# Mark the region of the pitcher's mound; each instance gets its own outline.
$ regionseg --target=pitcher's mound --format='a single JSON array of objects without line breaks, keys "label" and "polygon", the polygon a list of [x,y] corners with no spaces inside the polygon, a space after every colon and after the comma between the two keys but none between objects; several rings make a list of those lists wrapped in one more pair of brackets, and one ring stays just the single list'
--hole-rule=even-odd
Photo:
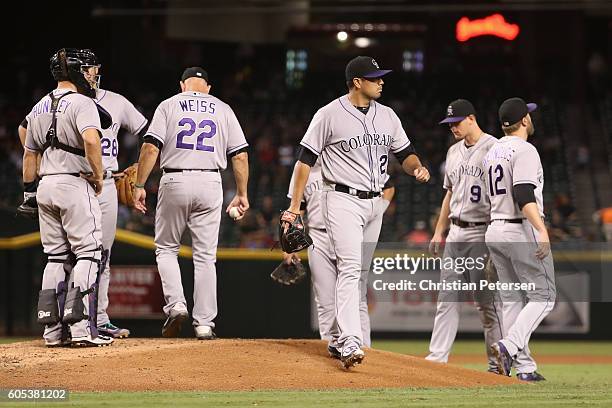
[{"label": "pitcher's mound", "polygon": [[41,340],[0,345],[0,383],[4,388],[29,387],[45,388],[62,387],[74,391],[103,391],[192,390],[196,391],[229,390],[310,389],[414,387],[472,387],[515,384],[517,380],[485,372],[480,372],[455,366],[428,362],[421,358],[365,348],[366,357],[362,364],[348,370],[342,368],[340,362],[328,357],[325,342],[317,340],[249,340],[227,339],[211,341],[202,341],[183,339],[128,339],[115,341],[110,347],[78,349],[71,348],[51,349],[45,348]]}]

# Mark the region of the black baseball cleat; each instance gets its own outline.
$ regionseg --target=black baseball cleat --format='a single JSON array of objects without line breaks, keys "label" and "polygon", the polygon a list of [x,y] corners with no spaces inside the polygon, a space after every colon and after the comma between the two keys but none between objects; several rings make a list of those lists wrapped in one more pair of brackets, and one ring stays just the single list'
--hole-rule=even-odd
[{"label": "black baseball cleat", "polygon": [[181,330],[182,323],[189,317],[188,312],[185,306],[181,303],[177,303],[170,311],[167,319],[164,324],[162,328],[162,337],[178,337]]},{"label": "black baseball cleat", "polygon": [[341,360],[341,352],[336,347],[329,345],[327,349],[330,358]]},{"label": "black baseball cleat", "polygon": [[546,379],[540,374],[536,371],[529,373],[519,373],[517,374],[517,378],[522,381],[529,382],[533,382],[546,381]]}]

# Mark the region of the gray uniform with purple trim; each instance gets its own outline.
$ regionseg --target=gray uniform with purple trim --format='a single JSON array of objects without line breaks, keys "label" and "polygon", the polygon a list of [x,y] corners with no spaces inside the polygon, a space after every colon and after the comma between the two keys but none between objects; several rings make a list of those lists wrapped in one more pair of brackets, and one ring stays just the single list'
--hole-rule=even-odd
[{"label": "gray uniform with purple trim", "polygon": [[[335,289],[337,276],[335,250],[331,245],[330,239],[326,229],[321,208],[321,191],[323,184],[321,172],[321,166],[318,161],[312,168],[305,188],[303,200],[306,205],[306,215],[309,234],[313,240],[313,244],[308,249],[308,259],[317,311],[319,331],[321,339],[331,341],[339,336],[335,315]],[[363,343],[366,347],[371,347],[370,322],[367,299],[367,284],[368,272],[367,268],[362,274],[360,282],[360,314]],[[378,218],[381,224],[384,211],[389,204],[384,200],[377,200],[382,207]],[[287,197],[292,198],[294,180],[292,176]]]},{"label": "gray uniform with purple trim", "polygon": [[190,230],[192,239],[194,270],[194,292],[193,325],[214,327],[213,321],[217,313],[216,286],[216,255],[223,197],[220,172],[207,170],[224,170],[227,165],[227,156],[248,146],[244,134],[231,107],[214,96],[198,92],[183,92],[163,101],[156,110],[147,134],[164,143],[160,155],[160,167],[167,169],[191,169],[180,172],[165,173],[161,178],[156,214],[155,233],[156,257],[166,303],[164,310],[167,315],[176,303],[186,304],[177,257],[181,238],[186,226]]},{"label": "gray uniform with purple trim", "polygon": [[[39,172],[42,179],[39,184],[37,195],[41,240],[45,254],[52,260],[65,260],[71,251],[76,256],[77,262],[72,271],[70,280],[83,291],[93,286],[98,274],[98,263],[85,258],[101,259],[102,240],[100,207],[94,191],[87,181],[75,174],[92,171],[86,158],[59,149],[47,148],[42,155]],[[64,96],[59,102],[57,112],[57,133],[59,141],[70,146],[83,149],[84,145],[82,134],[86,129],[92,128],[101,130],[98,112],[93,100],[80,94],[74,93]],[[52,115],[50,111],[51,98],[47,95],[38,102],[26,117],[28,124],[24,149],[35,152],[41,152],[52,120]],[[62,263],[48,262],[45,268],[42,281],[42,289],[56,289],[67,277]],[[92,326],[93,320],[84,320],[71,325],[71,334],[73,338],[97,334],[96,328]],[[61,323],[53,325],[45,327],[44,339],[51,342],[61,339]],[[85,314],[89,309],[89,295],[85,295],[83,299],[85,306]],[[54,94],[56,98],[67,90],[55,90]]]},{"label": "gray uniform with purple trim", "polygon": [[115,237],[117,225],[117,215],[118,207],[117,192],[112,173],[118,171],[118,165],[117,158],[119,150],[118,134],[121,128],[136,136],[147,123],[146,118],[122,95],[107,90],[97,89],[96,94],[96,102],[110,113],[113,122],[110,128],[102,130],[101,146],[102,152],[102,161],[105,172],[104,186],[102,192],[98,197],[102,215],[103,247],[109,251],[109,259],[100,278],[98,304],[98,325],[102,326],[110,321],[107,313],[108,303],[108,291],[110,280],[110,253]]},{"label": "gray uniform with purple trim", "polygon": [[[338,274],[335,289],[335,310],[339,333],[331,342],[333,346],[362,346],[364,342],[361,328],[360,307],[360,282],[364,268],[369,270],[374,248],[380,232],[380,212],[378,203],[383,198],[361,199],[352,194],[334,191],[335,184],[341,184],[357,190],[381,192],[387,179],[388,154],[401,151],[409,147],[410,141],[403,129],[400,120],[392,109],[372,100],[368,111],[365,115],[350,103],[347,94],[321,108],[314,116],[300,144],[318,155],[322,166],[323,189],[321,196],[322,214],[336,259]],[[366,254],[362,247],[369,248]]]},{"label": "gray uniform with purple trim", "polygon": [[540,216],[544,216],[542,192],[544,183],[543,170],[538,152],[532,144],[516,136],[506,136],[498,140],[489,151],[484,160],[484,166],[487,176],[487,190],[491,203],[491,222],[486,232],[486,242],[497,270],[500,282],[513,283],[535,283],[535,290],[519,291],[500,291],[503,304],[504,336],[501,341],[513,356],[518,353],[515,364],[518,373],[530,373],[535,371],[537,367],[529,352],[528,344],[531,334],[554,307],[556,296],[553,259],[551,252],[542,261],[535,257],[538,233],[527,219],[517,223],[506,222],[524,218],[512,192],[516,184],[532,184],[535,188],[534,193]]},{"label": "gray uniform with purple trim", "polygon": [[[497,139],[489,134],[482,134],[477,143],[468,148],[463,141],[459,141],[449,148],[446,158],[444,188],[452,192],[449,218],[473,223],[489,223],[490,202],[485,190],[485,171],[483,167],[483,158]],[[458,294],[452,291],[440,291],[430,345],[430,353],[426,359],[444,363],[448,362],[449,355],[457,332],[462,302]],[[489,256],[484,242],[485,238],[486,224],[464,228],[451,224],[443,257],[469,257],[473,259]],[[494,370],[497,362],[489,347],[502,338],[502,313],[501,306],[497,301],[495,292],[487,291],[475,291],[476,304],[483,325],[489,368]],[[449,282],[455,280],[479,283],[481,279],[485,279],[482,269],[476,268],[460,274],[451,269],[442,269],[440,280]]]}]

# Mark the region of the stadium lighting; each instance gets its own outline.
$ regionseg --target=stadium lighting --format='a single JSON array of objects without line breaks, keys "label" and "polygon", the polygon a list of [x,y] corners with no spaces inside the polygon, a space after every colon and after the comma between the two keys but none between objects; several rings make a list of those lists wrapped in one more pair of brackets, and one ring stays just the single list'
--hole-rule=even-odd
[{"label": "stadium lighting", "polygon": [[336,36],[338,41],[343,42],[347,40],[348,39],[348,35],[346,31],[339,31]]},{"label": "stadium lighting", "polygon": [[370,46],[371,45],[371,41],[369,38],[365,37],[360,37],[356,38],[354,43],[355,45],[356,46],[360,48],[366,48]]}]

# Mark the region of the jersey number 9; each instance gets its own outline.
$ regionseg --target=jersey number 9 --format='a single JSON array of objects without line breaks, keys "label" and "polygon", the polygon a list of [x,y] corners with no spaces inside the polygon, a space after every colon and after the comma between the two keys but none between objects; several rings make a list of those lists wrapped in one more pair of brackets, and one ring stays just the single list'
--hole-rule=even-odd
[{"label": "jersey number 9", "polygon": [[195,148],[195,150],[210,152],[214,152],[214,146],[206,145],[204,143],[204,139],[211,138],[215,136],[217,128],[215,123],[211,120],[207,119],[203,120],[198,124],[197,128],[203,130],[197,137],[195,146],[193,145],[195,144],[184,141],[184,138],[192,136],[196,130],[196,124],[194,120],[190,118],[183,118],[178,122],[178,126],[183,127],[187,126],[187,128],[180,131],[177,135],[176,148],[181,149],[192,150]]}]

